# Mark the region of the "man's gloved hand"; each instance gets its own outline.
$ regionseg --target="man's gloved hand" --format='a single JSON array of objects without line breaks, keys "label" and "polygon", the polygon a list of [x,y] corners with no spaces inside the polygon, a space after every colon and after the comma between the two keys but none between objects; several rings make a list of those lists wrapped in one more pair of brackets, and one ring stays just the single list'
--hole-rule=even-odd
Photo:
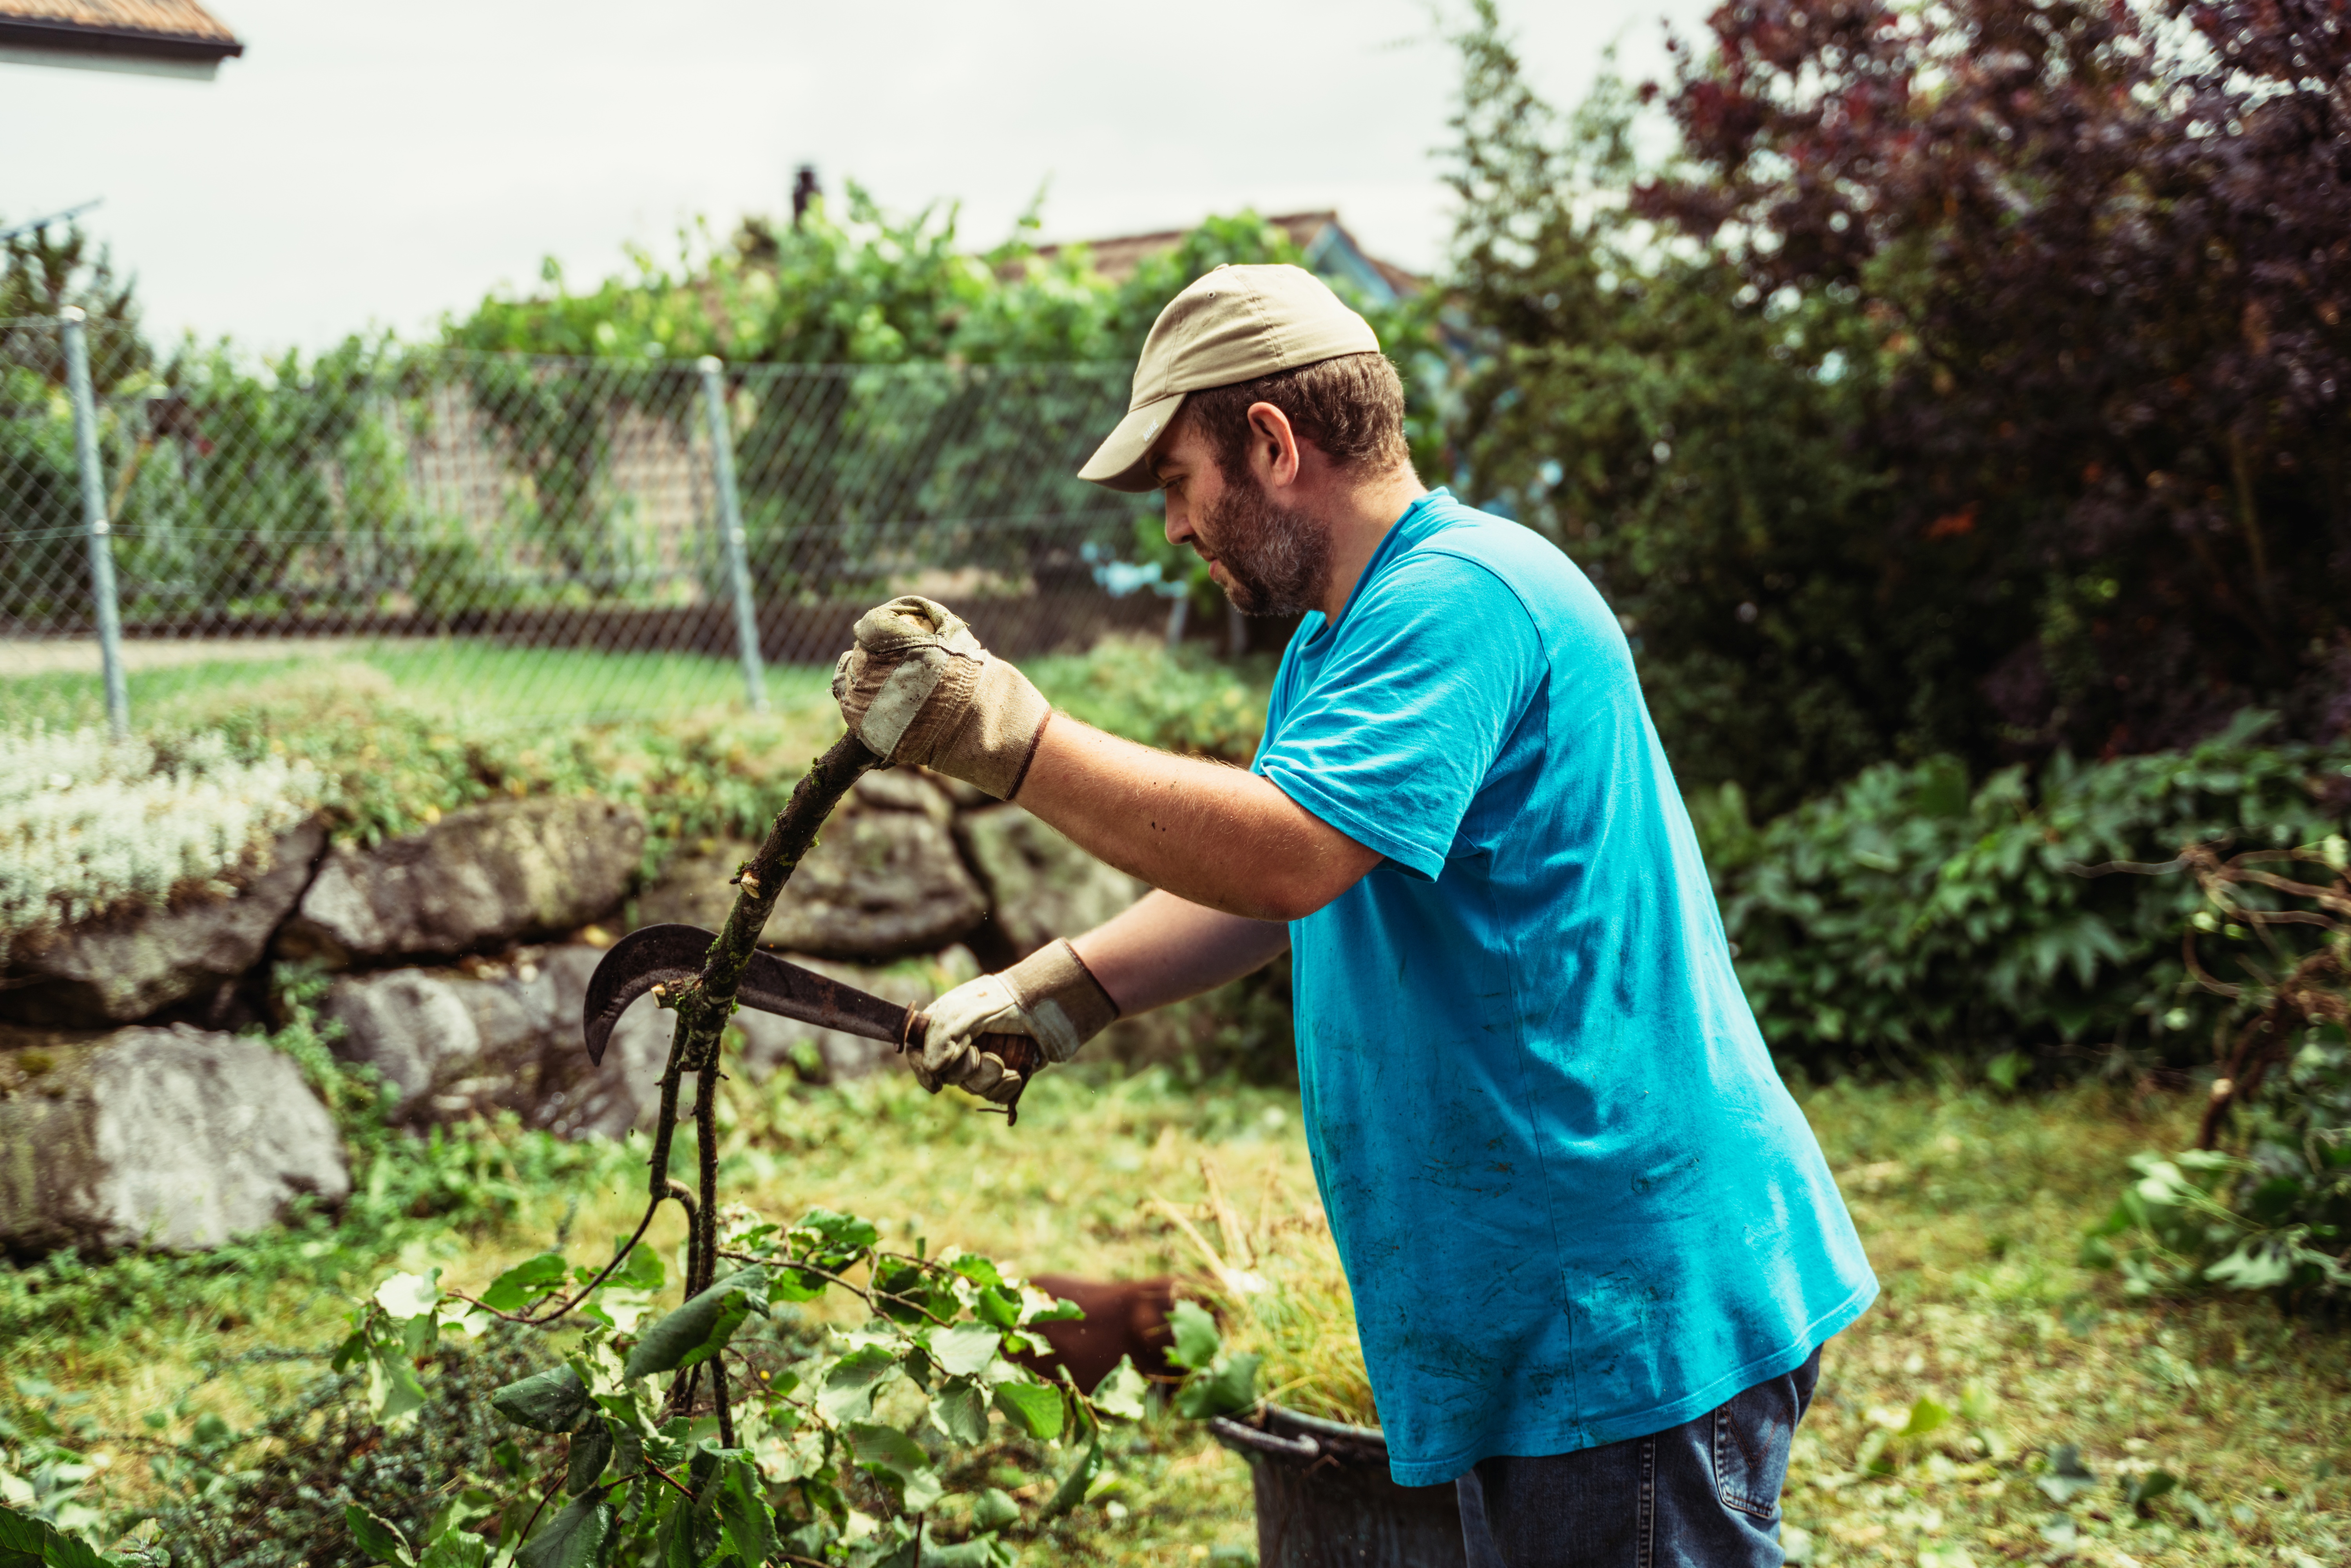
[{"label": "man's gloved hand", "polygon": [[999,1104],[1012,1100],[1023,1079],[998,1057],[978,1051],[974,1039],[986,1034],[1020,1034],[1038,1040],[1047,1062],[1067,1061],[1090,1039],[1117,1019],[1118,1007],[1082,964],[1067,940],[1055,942],[1004,971],[971,981],[948,991],[929,1008],[923,1051],[914,1069],[917,1080],[932,1093],[949,1082]]},{"label": "man's gloved hand", "polygon": [[1010,799],[1025,774],[1050,710],[1043,696],[1014,666],[987,653],[960,618],[935,601],[904,595],[867,612],[855,624],[855,644],[838,663],[831,688],[849,729],[887,762],[923,765],[973,784],[998,799]]}]

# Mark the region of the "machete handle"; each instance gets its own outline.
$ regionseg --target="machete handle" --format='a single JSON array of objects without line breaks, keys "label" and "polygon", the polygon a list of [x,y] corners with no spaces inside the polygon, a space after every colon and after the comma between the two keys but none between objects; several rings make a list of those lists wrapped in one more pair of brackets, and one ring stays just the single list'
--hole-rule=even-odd
[{"label": "machete handle", "polygon": [[[1030,1036],[1007,1033],[989,1033],[973,1037],[972,1045],[982,1053],[994,1056],[1022,1078],[1011,1099],[1003,1105],[1008,1125],[1017,1124],[1019,1100],[1038,1071],[1047,1064],[1040,1044]],[[909,1016],[903,1050],[919,1054],[924,1045],[929,1020],[926,1014],[917,1011]]]},{"label": "machete handle", "polygon": [[1022,1075],[1011,1098],[1004,1106],[1008,1126],[1017,1124],[1019,1101],[1036,1073],[1046,1064],[1040,1044],[1030,1036],[1009,1034],[984,1034],[975,1038],[973,1043],[979,1051],[998,1058],[1010,1070]]}]

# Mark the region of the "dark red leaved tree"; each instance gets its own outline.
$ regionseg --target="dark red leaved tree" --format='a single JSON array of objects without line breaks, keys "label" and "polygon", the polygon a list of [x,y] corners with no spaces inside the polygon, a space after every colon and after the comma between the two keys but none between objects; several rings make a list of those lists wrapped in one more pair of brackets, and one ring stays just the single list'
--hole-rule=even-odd
[{"label": "dark red leaved tree", "polygon": [[1732,0],[1712,16],[1715,57],[1687,60],[1667,100],[1694,165],[1637,193],[1639,211],[1723,244],[1758,290],[1855,291],[1881,337],[1886,382],[1865,438],[1896,473],[1889,555],[1936,577],[1959,604],[2038,603],[2033,631],[1985,675],[1984,692],[2015,747],[2130,751],[2181,742],[2250,702],[2278,706],[2307,734],[2351,730],[2351,0],[1944,1],[1919,10],[1871,0]]}]

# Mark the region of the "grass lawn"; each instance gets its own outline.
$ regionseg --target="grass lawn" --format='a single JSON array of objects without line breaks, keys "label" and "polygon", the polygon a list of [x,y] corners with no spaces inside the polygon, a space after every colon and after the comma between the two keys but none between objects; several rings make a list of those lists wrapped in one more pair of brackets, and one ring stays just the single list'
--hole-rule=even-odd
[{"label": "grass lawn", "polygon": [[[2341,1330],[2283,1318],[2260,1301],[2141,1303],[2074,1262],[2080,1232],[2108,1206],[2132,1151],[2184,1143],[2190,1108],[2086,1090],[2013,1102],[1959,1086],[1834,1086],[1803,1096],[1886,1285],[1881,1303],[1828,1349],[1820,1396],[1800,1436],[1785,1508],[1799,1555],[1815,1563],[1978,1564],[2067,1560],[2095,1564],[2339,1563],[2351,1548],[2351,1371]],[[1146,1199],[1165,1197],[1211,1235],[1202,1160],[1215,1170],[1290,1316],[1234,1328],[1269,1352],[1268,1375],[1293,1404],[1346,1404],[1360,1371],[1344,1328],[1343,1291],[1312,1194],[1294,1095],[1225,1085],[1192,1090],[1158,1069],[1121,1080],[1066,1071],[1040,1081],[1016,1130],[893,1076],[819,1092],[731,1085],[725,1183],[735,1198],[783,1218],[819,1204],[869,1215],[899,1238],[977,1247],[1027,1270],[1118,1275],[1201,1271],[1192,1246]],[[318,1346],[336,1337],[345,1303],[334,1292],[253,1278],[241,1283],[239,1309],[132,1317],[80,1337],[33,1333],[0,1349],[0,1366],[91,1396],[81,1410],[109,1433],[137,1434],[151,1411],[183,1428],[210,1410],[236,1425],[314,1367],[255,1358],[269,1346]],[[1121,1440],[1113,1502],[1027,1538],[1026,1562],[1135,1564],[1193,1561],[1253,1542],[1247,1469],[1188,1425],[1162,1417]],[[636,1218],[642,1176],[622,1155],[573,1192],[546,1191],[505,1225],[423,1237],[383,1267],[445,1268],[449,1283],[474,1289],[561,1233],[577,1260],[599,1253]],[[2058,1446],[2072,1445],[2095,1480],[2062,1510],[2040,1486]],[[147,1486],[122,1443],[104,1476],[117,1501],[133,1501]],[[2179,1483],[2137,1511],[2123,1489],[2161,1470]],[[1925,1400],[1953,1414],[1919,1437],[1895,1437]],[[1035,1479],[1010,1449],[990,1459],[1005,1483]],[[655,1234],[665,1248],[679,1240],[672,1210]]]},{"label": "grass lawn", "polygon": [[[741,670],[735,661],[690,654],[527,648],[465,639],[430,642],[346,642],[304,649],[296,656],[275,656],[267,642],[238,643],[235,656],[188,659],[171,655],[196,651],[187,644],[151,644],[132,650],[127,677],[129,701],[135,726],[167,718],[194,699],[213,706],[232,694],[329,663],[364,666],[387,679],[403,700],[434,713],[490,725],[562,723],[745,706]],[[0,720],[72,727],[104,723],[103,692],[96,677],[80,670],[0,675]],[[809,666],[768,666],[765,677],[771,706],[782,712],[805,708],[826,696],[831,670]]]},{"label": "grass lawn", "polygon": [[[202,643],[149,643],[132,648],[125,681],[134,728],[202,722],[297,682],[331,680],[338,671],[369,692],[385,691],[403,705],[448,722],[490,729],[623,723],[641,729],[688,717],[706,722],[747,716],[740,667],[732,660],[686,654],[528,648],[464,639],[322,643],[283,654],[263,641],[235,644],[231,656],[208,656]],[[1271,673],[1269,660],[1221,663],[1195,647],[1172,654],[1155,639],[1121,636],[1088,651],[1024,658],[1022,667],[1056,704],[1119,733],[1246,758],[1261,724]],[[0,645],[0,727],[98,727],[106,719],[101,683],[95,673],[33,659],[10,660],[10,644]],[[772,722],[799,731],[837,733],[830,698],[831,666],[776,664],[764,671]]]}]

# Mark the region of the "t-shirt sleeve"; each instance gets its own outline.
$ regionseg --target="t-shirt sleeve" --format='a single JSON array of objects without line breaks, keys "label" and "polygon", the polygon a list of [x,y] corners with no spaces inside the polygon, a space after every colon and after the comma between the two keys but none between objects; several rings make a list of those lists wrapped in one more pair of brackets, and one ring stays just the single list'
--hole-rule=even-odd
[{"label": "t-shirt sleeve", "polygon": [[1464,816],[1541,682],[1545,663],[1534,623],[1514,592],[1486,567],[1450,554],[1425,552],[1381,573],[1343,620],[1332,651],[1306,692],[1293,694],[1251,765],[1298,804],[1341,831],[1424,878],[1438,877]]}]

